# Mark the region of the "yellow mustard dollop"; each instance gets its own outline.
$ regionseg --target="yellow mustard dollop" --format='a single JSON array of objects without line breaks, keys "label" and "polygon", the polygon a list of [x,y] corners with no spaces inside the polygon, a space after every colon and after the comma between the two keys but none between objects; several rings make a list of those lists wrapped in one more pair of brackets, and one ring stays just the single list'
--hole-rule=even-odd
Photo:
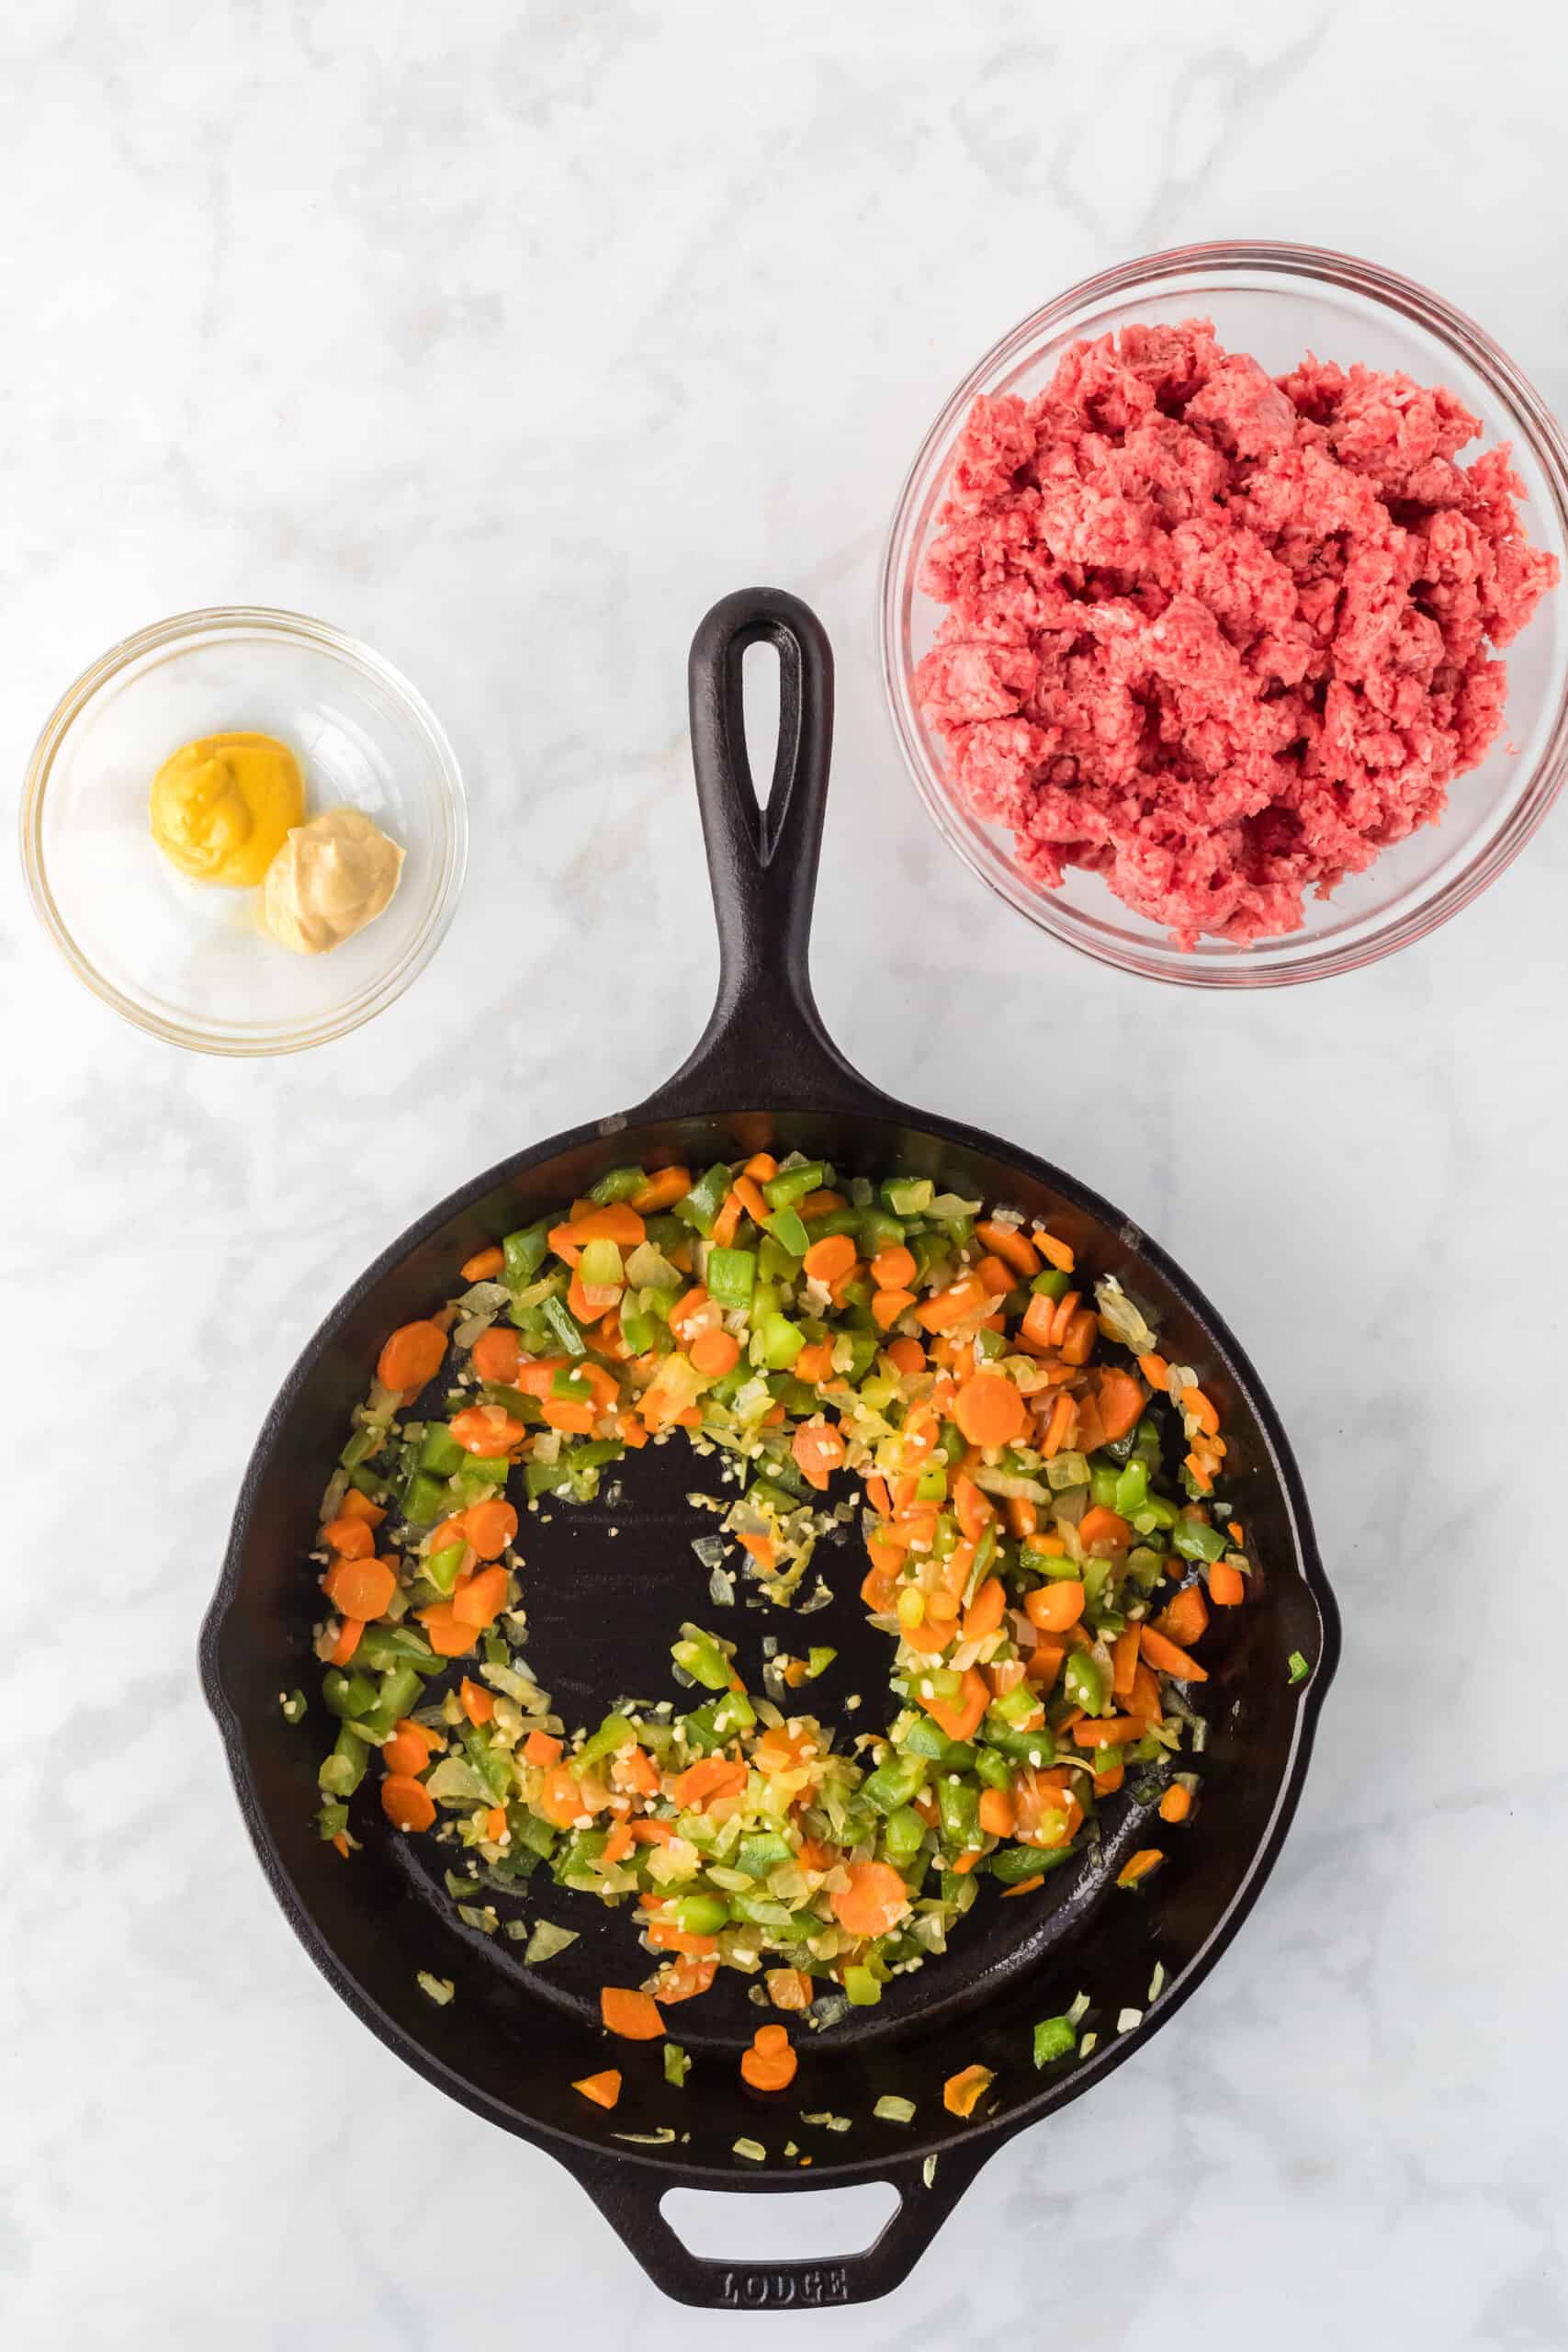
[{"label": "yellow mustard dollop", "polygon": [[269,934],[281,944],[304,956],[327,952],[352,937],[385,910],[398,886],[405,853],[371,819],[353,808],[337,808],[293,829],[265,875],[263,917]]},{"label": "yellow mustard dollop", "polygon": [[186,744],[160,766],[151,790],[151,829],[157,846],[182,873],[201,881],[241,888],[258,887],[290,830],[304,820],[305,792],[299,763],[289,746],[265,734],[243,732],[210,736]]}]

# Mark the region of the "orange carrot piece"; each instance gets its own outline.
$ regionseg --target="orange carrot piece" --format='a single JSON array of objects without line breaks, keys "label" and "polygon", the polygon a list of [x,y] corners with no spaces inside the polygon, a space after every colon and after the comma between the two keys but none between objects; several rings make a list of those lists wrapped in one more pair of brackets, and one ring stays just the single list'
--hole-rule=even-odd
[{"label": "orange carrot piece", "polygon": [[342,1498],[334,1526],[348,1521],[361,1520],[368,1529],[373,1530],[379,1526],[387,1516],[386,1510],[374,1503],[369,1497],[351,1487]]},{"label": "orange carrot piece", "polygon": [[1012,1799],[1007,1791],[988,1786],[982,1790],[978,1804],[978,1819],[980,1827],[986,1834],[1006,1838],[1011,1836],[1016,1817]]},{"label": "orange carrot piece", "polygon": [[744,1174],[736,1181],[733,1191],[747,1214],[758,1226],[763,1224],[771,1214],[759,1184],[748,1175]]},{"label": "orange carrot piece", "polygon": [[911,1336],[898,1338],[890,1342],[885,1352],[901,1377],[914,1377],[924,1370],[926,1362],[925,1351],[919,1340]]},{"label": "orange carrot piece", "polygon": [[389,1776],[404,1779],[417,1779],[429,1762],[429,1751],[417,1733],[399,1730],[384,1743],[379,1752],[384,1771]]},{"label": "orange carrot piece", "polygon": [[1085,1549],[1092,1554],[1110,1554],[1126,1549],[1131,1541],[1132,1532],[1129,1522],[1113,1510],[1102,1506],[1094,1506],[1085,1512],[1078,1524],[1078,1536]]},{"label": "orange carrot piece", "polygon": [[1015,1442],[1028,1428],[1029,1415],[1025,1401],[1013,1381],[999,1372],[979,1372],[958,1391],[953,1416],[962,1433],[970,1443],[984,1448],[999,1448]]},{"label": "orange carrot piece", "polygon": [[1155,1623],[1155,1629],[1168,1640],[1189,1649],[1201,1637],[1209,1623],[1209,1610],[1200,1583],[1194,1582],[1180,1589]]},{"label": "orange carrot piece", "polygon": [[1064,1390],[1055,1398],[1041,1442],[1041,1451],[1043,1457],[1049,1460],[1065,1447],[1077,1421],[1077,1410],[1074,1398]]},{"label": "orange carrot piece", "polygon": [[879,1251],[869,1262],[873,1283],[880,1289],[902,1290],[908,1288],[914,1280],[918,1264],[912,1252],[901,1243]]},{"label": "orange carrot piece", "polygon": [[618,2037],[637,2041],[661,2038],[666,2029],[657,2004],[649,1994],[631,1988],[606,1986],[602,1988],[600,2001],[602,2020],[606,2030]]},{"label": "orange carrot piece", "polygon": [[1122,1888],[1130,1888],[1141,1883],[1159,1868],[1166,1857],[1159,1849],[1142,1849],[1133,1854],[1118,1874],[1117,1885]]},{"label": "orange carrot piece", "polygon": [[510,1502],[501,1498],[491,1498],[471,1505],[462,1516],[467,1541],[481,1562],[496,1560],[515,1537],[518,1524],[517,1511]]},{"label": "orange carrot piece", "polygon": [[1152,1389],[1161,1394],[1167,1391],[1169,1371],[1168,1362],[1156,1351],[1138,1356],[1137,1361],[1141,1372]]},{"label": "orange carrot piece", "polygon": [[916,1293],[907,1288],[892,1288],[874,1291],[872,1301],[872,1314],[878,1329],[887,1331],[916,1302]]},{"label": "orange carrot piece", "polygon": [[1137,1740],[1144,1736],[1145,1719],[1141,1716],[1081,1718],[1071,1726],[1076,1745],[1088,1747],[1119,1745]]},{"label": "orange carrot piece", "polygon": [[1190,1791],[1180,1782],[1174,1782],[1163,1792],[1158,1808],[1159,1817],[1168,1824],[1180,1824],[1188,1819],[1191,1812],[1192,1799]]},{"label": "orange carrot piece", "polygon": [[830,1898],[833,1913],[846,1931],[857,1939],[870,1940],[886,1933],[908,1912],[909,1900],[903,1878],[891,1865],[883,1862],[863,1861],[849,1865],[847,1885],[834,1893]]},{"label": "orange carrot piece", "polygon": [[446,1332],[433,1321],[422,1318],[399,1328],[388,1338],[378,1362],[378,1377],[385,1387],[405,1395],[422,1388],[437,1374],[446,1351]]},{"label": "orange carrot piece", "polygon": [[944,2082],[942,2093],[943,2107],[952,2114],[966,2120],[973,2115],[979,2101],[994,2079],[994,2071],[976,2064],[960,2070]]},{"label": "orange carrot piece", "polygon": [[829,1284],[842,1279],[855,1264],[857,1254],[852,1238],[846,1234],[834,1234],[811,1244],[807,1250],[803,1261],[805,1272],[814,1280]]},{"label": "orange carrot piece", "polygon": [[361,1519],[345,1515],[338,1517],[322,1528],[321,1537],[322,1544],[344,1560],[367,1559],[375,1551],[374,1532],[371,1526]]},{"label": "orange carrot piece", "polygon": [[432,1826],[436,1817],[436,1804],[421,1781],[412,1777],[390,1775],[381,1782],[380,1795],[383,1810],[398,1829],[409,1833],[423,1831]]},{"label": "orange carrot piece", "polygon": [[751,2088],[764,2092],[776,2092],[786,2088],[795,2076],[798,2062],[784,2026],[769,2023],[757,2028],[751,2046],[741,2055],[740,2071],[743,2079]]},{"label": "orange carrot piece", "polygon": [[690,1360],[695,1369],[705,1376],[718,1378],[730,1372],[740,1360],[739,1341],[728,1330],[718,1328],[699,1332],[689,1349]]},{"label": "orange carrot piece", "polygon": [[947,1289],[935,1294],[918,1308],[919,1320],[931,1332],[945,1331],[985,1310],[988,1295],[976,1275],[964,1275]]},{"label": "orange carrot piece", "polygon": [[987,1219],[976,1223],[976,1238],[987,1251],[1002,1260],[1013,1274],[1027,1282],[1039,1271],[1040,1261],[1035,1248],[1021,1230]]},{"label": "orange carrot piece", "polygon": [[622,1249],[635,1249],[644,1241],[646,1231],[642,1216],[627,1204],[618,1203],[592,1207],[581,1217],[574,1215],[569,1222],[552,1228],[548,1236],[550,1249],[559,1253],[562,1242],[578,1252],[592,1240],[610,1240]]},{"label": "orange carrot piece", "polygon": [[343,1619],[329,1661],[335,1667],[345,1667],[355,1655],[365,1629],[365,1621],[350,1617]]},{"label": "orange carrot piece", "polygon": [[962,1623],[962,1639],[966,1643],[984,1639],[1000,1626],[1005,1613],[1006,1595],[1000,1580],[991,1576],[982,1583],[964,1613]]},{"label": "orange carrot piece", "polygon": [[460,1704],[470,1725],[477,1728],[491,1721],[495,1712],[494,1700],[489,1690],[464,1676],[459,1687],[458,1696]]},{"label": "orange carrot piece", "polygon": [[378,1559],[338,1559],[322,1580],[329,1600],[344,1616],[368,1621],[380,1617],[391,1599],[398,1584],[394,1571]]},{"label": "orange carrot piece", "polygon": [[1152,1625],[1145,1625],[1142,1638],[1143,1657],[1155,1668],[1181,1679],[1201,1681],[1208,1679],[1207,1670],[1184,1649],[1156,1630]]},{"label": "orange carrot piece", "polygon": [[1146,1396],[1142,1385],[1130,1374],[1116,1366],[1107,1366],[1101,1371],[1095,1394],[1101,1424],[1101,1443],[1113,1443],[1128,1433],[1138,1423]]},{"label": "orange carrot piece", "polygon": [[962,1741],[971,1738],[986,1712],[991,1694],[984,1679],[973,1668],[965,1671],[961,1691],[957,1699],[949,1702],[936,1696],[925,1697],[917,1680],[915,1690],[920,1705],[951,1738]]},{"label": "orange carrot piece", "polygon": [[1224,1560],[1211,1564],[1208,1573],[1209,1600],[1216,1606],[1236,1606],[1245,1600],[1247,1581],[1244,1572],[1230,1563]]},{"label": "orange carrot piece", "polygon": [[481,1631],[489,1627],[505,1605],[509,1579],[505,1569],[499,1565],[492,1565],[460,1581],[454,1590],[450,1603],[452,1614],[457,1623]]},{"label": "orange carrot piece", "polygon": [[524,1441],[526,1429],[501,1406],[477,1405],[457,1414],[447,1426],[452,1440],[468,1453],[479,1457],[494,1457],[506,1453]]},{"label": "orange carrot piece", "polygon": [[675,1166],[653,1172],[638,1192],[632,1196],[630,1204],[637,1213],[645,1216],[670,1209],[692,1189],[691,1170],[683,1166]]},{"label": "orange carrot piece", "polygon": [[524,1744],[523,1752],[525,1762],[539,1767],[547,1767],[558,1761],[562,1752],[562,1744],[559,1739],[538,1730],[529,1732]]},{"label": "orange carrot piece", "polygon": [[574,2081],[571,2086],[591,2102],[607,2110],[614,2109],[618,2101],[622,2086],[622,2075],[618,2070],[610,2069]]},{"label": "orange carrot piece", "polygon": [[1058,1271],[1070,1273],[1074,1271],[1076,1262],[1075,1252],[1069,1244],[1043,1230],[1037,1230],[1033,1238],[1036,1245],[1052,1267]]},{"label": "orange carrot piece", "polygon": [[1131,1691],[1138,1661],[1142,1626],[1134,1620],[1117,1636],[1112,1645],[1112,1691],[1117,1698],[1126,1698]]},{"label": "orange carrot piece", "polygon": [[461,1276],[466,1283],[472,1283],[486,1280],[492,1280],[501,1275],[504,1268],[504,1253],[501,1247],[493,1245],[481,1250],[464,1261],[460,1269]]},{"label": "orange carrot piece", "polygon": [[1025,1598],[1025,1612],[1032,1623],[1043,1632],[1063,1634],[1081,1620],[1086,1603],[1085,1587],[1078,1578],[1060,1578],[1052,1580],[1029,1591]]},{"label": "orange carrot piece", "polygon": [[827,1490],[832,1472],[841,1464],[845,1456],[844,1440],[837,1428],[809,1422],[797,1427],[792,1443],[792,1456],[806,1478],[817,1490]]}]

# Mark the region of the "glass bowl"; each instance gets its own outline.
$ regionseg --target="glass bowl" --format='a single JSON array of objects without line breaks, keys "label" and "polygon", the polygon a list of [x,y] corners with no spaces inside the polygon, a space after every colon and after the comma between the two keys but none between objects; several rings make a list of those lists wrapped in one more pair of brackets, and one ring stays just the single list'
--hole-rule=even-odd
[{"label": "glass bowl", "polygon": [[[881,644],[884,681],[895,732],[922,799],[942,834],[972,870],[1010,904],[1066,944],[1131,972],[1195,986],[1278,986],[1354,969],[1423,937],[1474,899],[1524,847],[1562,787],[1568,761],[1568,446],[1540,398],[1481,328],[1421,287],[1363,261],[1303,245],[1218,243],[1182,248],[1129,262],[1079,284],[1021,322],[981,360],[946,402],[916,458],[895,511],[882,576]],[[1032,395],[1045,384],[1067,345],[1136,322],[1176,322],[1195,314],[1210,317],[1223,346],[1257,355],[1269,373],[1282,373],[1305,356],[1406,372],[1424,384],[1447,384],[1483,422],[1461,460],[1506,440],[1527,492],[1521,508],[1531,540],[1558,556],[1565,579],[1506,650],[1508,691],[1505,725],[1483,763],[1452,782],[1445,818],[1382,854],[1364,874],[1347,877],[1328,899],[1308,898],[1301,931],[1245,945],[1210,938],[1185,953],[1160,928],[1125,909],[1098,875],[1071,868],[1060,888],[1044,888],[1020,867],[1009,831],[973,815],[948,770],[943,745],[916,707],[911,681],[944,613],[919,586],[956,436],[977,393]]]},{"label": "glass bowl", "polygon": [[[145,628],[103,655],[68,691],[45,726],[29,763],[21,812],[22,857],[37,911],[80,978],[125,1018],[174,1044],[238,1057],[291,1052],[344,1035],[392,1002],[428,961],[450,922],[462,885],[467,848],[466,802],[456,760],[437,720],[414,688],[375,651],[327,625],[289,612],[238,606],[179,615]],[[384,913],[329,954],[303,957],[277,945],[260,926],[260,893],[200,884],[179,874],[152,842],[148,798],[154,772],[181,745],[204,734],[262,730],[291,744],[305,773],[308,816],[348,803],[373,818],[406,852],[400,885]]]}]

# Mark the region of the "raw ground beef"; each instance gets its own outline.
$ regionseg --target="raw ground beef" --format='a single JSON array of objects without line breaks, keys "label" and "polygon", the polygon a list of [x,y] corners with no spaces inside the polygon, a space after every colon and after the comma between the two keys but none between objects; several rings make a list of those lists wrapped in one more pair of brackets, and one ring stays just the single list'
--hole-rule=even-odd
[{"label": "raw ground beef", "polygon": [[1528,543],[1514,502],[1523,492],[1502,446],[1461,467],[1456,455],[1482,428],[1452,392],[1394,375],[1308,359],[1273,381],[1253,357],[1223,351],[1205,320],[1075,344],[1039,396],[977,399],[959,440],[921,586],[949,611],[914,680],[918,705],[947,746],[957,786],[980,818],[1010,827],[1023,867],[1048,888],[1072,865],[1100,872],[1122,900],[1190,948],[1204,933],[1244,943],[1299,928],[1307,888],[1323,893],[1444,809],[1450,780],[1479,763],[1502,724],[1506,672],[1488,652],[1515,637],[1557,577],[1556,560]]}]

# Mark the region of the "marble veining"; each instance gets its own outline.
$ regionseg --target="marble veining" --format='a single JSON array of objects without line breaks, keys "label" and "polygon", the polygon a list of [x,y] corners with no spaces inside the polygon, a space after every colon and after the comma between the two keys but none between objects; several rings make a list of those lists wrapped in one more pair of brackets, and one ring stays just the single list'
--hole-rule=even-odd
[{"label": "marble veining", "polygon": [[[1077,963],[992,902],[946,855],[894,758],[873,662],[876,556],[904,464],[950,385],[1006,324],[1084,272],[1150,244],[1240,232],[1346,245],[1427,280],[1489,325],[1550,400],[1568,404],[1568,315],[1561,293],[1562,20],[1517,0],[1324,0],[1300,13],[1202,0],[1185,9],[730,7],[707,0],[260,8],[39,0],[0,24],[4,307],[0,722],[12,788],[54,695],[101,648],[157,614],[228,599],[301,606],[380,646],[431,697],[468,775],[476,857],[453,933],[412,993],[358,1036],[299,1059],[245,1066],[179,1057],[115,1022],[72,980],[29,918],[14,858],[0,872],[6,1124],[0,1189],[12,1518],[6,1732],[0,1749],[0,2341],[16,2350],[417,2351],[579,2329],[705,2352],[736,2325],[663,2305],[565,2174],[439,2098],[353,2025],[296,1947],[243,1842],[192,1662],[243,1461],[276,1384],[326,1303],[422,1205],[524,1140],[635,1102],[686,1053],[716,973],[682,728],[686,640],[714,595],[761,576],[807,595],[838,647],[840,741],[816,935],[819,1001],[848,1056],[890,1091],[1066,1160],[1180,1258],[1245,1338],[1292,1430],[1346,1617],[1346,1651],[1296,1832],[1235,1953],[1134,2065],[996,2158],[911,2282],[883,2306],[761,2322],[776,2344],[1015,2343],[1069,2327],[1076,2350],[1554,2352],[1566,2342],[1561,1984],[1568,1797],[1551,1642],[1520,1622],[1551,1601],[1516,1498],[1547,1497],[1563,1332],[1565,821],[1444,934],[1360,977],[1240,1003],[1159,989]],[[837,2251],[810,2200],[748,2201],[716,2233],[736,2254]]]}]

